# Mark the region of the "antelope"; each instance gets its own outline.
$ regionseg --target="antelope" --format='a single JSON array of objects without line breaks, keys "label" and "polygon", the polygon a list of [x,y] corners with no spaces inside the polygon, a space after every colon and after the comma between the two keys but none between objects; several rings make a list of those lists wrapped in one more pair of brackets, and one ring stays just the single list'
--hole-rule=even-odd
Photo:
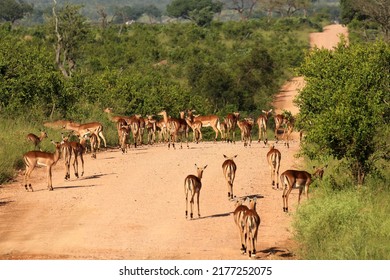
[{"label": "antelope", "polygon": [[279,189],[279,171],[280,167],[281,155],[280,150],[276,149],[274,145],[271,145],[269,150],[266,156],[267,157],[268,165],[270,169],[271,178],[273,189],[276,181],[276,189]]},{"label": "antelope", "polygon": [[179,114],[180,118],[178,120],[180,121],[180,125],[181,125],[183,130],[184,130],[185,137],[188,138],[189,133],[189,129],[190,127],[186,119],[185,112],[186,111],[180,111]]},{"label": "antelope", "polygon": [[127,125],[127,123],[126,119],[128,119],[132,117],[120,116],[114,116],[112,112],[112,108],[106,108],[105,107],[104,112],[108,114],[108,118],[113,122],[117,124],[116,125],[118,135],[118,139],[119,147],[121,146],[120,142],[121,136],[121,127]]},{"label": "antelope", "polygon": [[133,137],[134,146],[136,149],[137,145],[141,144],[140,138],[142,138],[141,133],[141,121],[141,115],[139,115],[137,114],[126,119],[126,121],[128,124],[128,126],[132,133]]},{"label": "antelope", "polygon": [[[182,136],[186,129],[186,126],[182,125],[182,123],[179,119],[168,117],[166,110],[161,112],[157,114],[163,116],[164,122],[167,128],[168,136],[168,150],[170,147],[171,142],[174,149],[175,149],[175,143],[177,139],[178,134],[180,134],[180,144],[182,149]],[[188,139],[187,137],[186,142],[187,142],[187,146],[189,149]]]},{"label": "antelope", "polygon": [[80,144],[83,146],[85,154],[88,150],[87,145],[87,139],[89,139],[91,152],[92,153],[91,157],[96,159],[97,140],[97,136],[94,134],[86,134],[82,136],[78,136],[79,138]]},{"label": "antelope", "polygon": [[269,111],[262,110],[263,115],[262,113],[258,118],[256,122],[259,128],[259,135],[258,142],[264,141],[264,145],[266,145],[268,141],[267,136],[267,126],[268,118],[272,111],[272,109],[268,110]]},{"label": "antelope", "polygon": [[214,142],[216,142],[220,131],[222,135],[219,118],[217,115],[205,115],[207,116],[194,115],[192,114],[196,111],[194,110],[188,110],[187,114],[191,119],[193,122],[199,121],[202,123],[202,127],[210,127],[214,130],[215,134]]},{"label": "antelope", "polygon": [[29,133],[27,136],[27,140],[32,142],[34,145],[35,149],[39,148],[41,151],[40,147],[40,143],[44,140],[43,139],[48,137],[46,132],[44,131],[40,131],[40,135],[38,136],[32,133]]},{"label": "antelope", "polygon": [[249,206],[247,211],[245,211],[244,216],[245,227],[244,231],[245,241],[245,246],[248,251],[249,257],[251,257],[256,254],[256,246],[258,233],[258,229],[261,221],[259,216],[256,210],[256,202],[257,198],[255,196],[255,198],[249,200]]},{"label": "antelope", "polygon": [[233,112],[235,113],[230,114],[229,113],[225,119],[227,127],[227,142],[235,143],[235,131],[240,114],[237,112]]},{"label": "antelope", "polygon": [[[306,199],[308,199],[308,192],[310,184],[312,183],[312,174],[306,171],[296,170],[286,170],[281,174],[280,179],[281,183],[283,187],[283,196],[282,194],[283,202],[283,211],[287,213],[288,211],[288,198],[293,188],[299,188],[298,205],[300,204],[301,196],[304,188]],[[313,176],[317,176],[322,178],[324,171],[325,167],[321,168],[316,168],[313,174]]]},{"label": "antelope", "polygon": [[285,144],[289,149],[289,142],[290,136],[294,128],[294,125],[295,121],[294,117],[289,118],[291,119],[287,119],[286,124],[286,126],[284,130],[283,136],[284,142],[285,140]]},{"label": "antelope", "polygon": [[82,136],[89,133],[94,134],[96,134],[98,142],[98,149],[100,149],[101,143],[101,139],[103,140],[105,148],[107,147],[106,142],[106,140],[103,134],[103,125],[99,122],[94,122],[82,124],[77,123],[73,122],[67,122],[63,127],[63,129],[72,130],[76,135],[81,136]]},{"label": "antelope", "polygon": [[195,163],[195,167],[197,168],[197,176],[193,175],[189,175],[185,178],[184,183],[184,188],[186,200],[186,205],[185,216],[187,220],[188,214],[188,196],[190,195],[191,199],[190,200],[190,217],[192,220],[193,216],[193,211],[194,199],[195,193],[197,196],[197,201],[198,217],[200,217],[200,211],[199,200],[200,192],[202,185],[201,180],[203,175],[203,171],[206,169],[207,165],[203,167],[198,167]]},{"label": "antelope", "polygon": [[233,183],[234,181],[237,168],[237,167],[233,159],[237,157],[237,155],[236,155],[232,157],[228,157],[225,155],[223,155],[225,159],[225,160],[222,165],[223,173],[227,183],[228,191],[228,198],[233,199]]},{"label": "antelope", "polygon": [[56,129],[62,129],[66,124],[66,123],[70,122],[67,120],[56,120],[58,121],[48,122],[50,121],[44,122],[43,126],[51,128]]},{"label": "antelope", "polygon": [[139,122],[139,128],[138,139],[138,143],[139,145],[143,145],[143,137],[145,129],[146,123],[145,124],[145,119],[139,114],[135,114],[136,118],[138,118]]},{"label": "antelope", "polygon": [[121,128],[126,127],[130,130],[131,130],[133,137],[134,147],[136,148],[140,138],[140,131],[141,119],[140,115],[133,115],[135,116],[125,117],[124,120],[125,120],[127,124],[126,126],[122,125]]},{"label": "antelope", "polygon": [[154,144],[155,140],[156,126],[156,120],[152,118],[154,117],[150,115],[147,115],[146,118],[145,123],[147,131],[147,135],[148,140],[147,142],[149,145]]},{"label": "antelope", "polygon": [[31,183],[27,184],[29,180],[30,176],[32,172],[36,166],[45,166],[47,171],[47,185],[48,190],[53,190],[52,183],[52,168],[60,158],[61,150],[61,143],[57,142],[51,141],[55,146],[56,149],[54,153],[45,152],[39,151],[30,151],[24,154],[23,157],[26,167],[24,179],[24,185],[27,192],[30,189],[33,193],[33,189]]},{"label": "antelope", "polygon": [[245,214],[248,209],[247,205],[243,205],[243,201],[241,200],[237,200],[235,204],[235,209],[233,213],[234,217],[235,224],[236,224],[239,230],[240,241],[241,245],[241,249],[242,253],[246,253],[246,244],[244,232],[245,230],[245,222],[244,218]]},{"label": "antelope", "polygon": [[[70,163],[72,152],[71,146],[70,146],[69,142],[63,140],[61,143],[61,148],[62,154],[64,158],[65,166],[65,180],[68,180],[70,177]],[[62,139],[64,139],[63,134],[62,135]]]},{"label": "antelope", "polygon": [[125,119],[128,117],[124,116],[114,116],[112,112],[112,108],[106,108],[105,107],[104,112],[107,113],[108,117],[110,120],[111,121],[116,123],[121,119]]},{"label": "antelope", "polygon": [[70,162],[73,154],[73,162],[72,164],[74,169],[74,173],[77,178],[79,178],[78,169],[78,158],[80,158],[82,166],[82,170],[81,175],[82,177],[84,173],[84,163],[83,154],[85,150],[84,146],[79,142],[73,141],[69,141],[70,136],[64,136],[62,133],[62,146],[64,154],[66,170],[65,180],[71,179],[70,178]]},{"label": "antelope", "polygon": [[282,126],[283,125],[285,124],[286,120],[284,116],[285,115],[280,114],[276,114],[275,116],[274,114],[275,128],[274,132],[275,136],[275,140],[278,141],[278,131]]},{"label": "antelope", "polygon": [[221,140],[225,141],[228,139],[226,138],[227,132],[227,126],[225,121],[221,122],[220,124]]},{"label": "antelope", "polygon": [[196,121],[192,121],[190,117],[187,116],[185,119],[188,125],[193,131],[193,141],[197,143],[198,145],[199,141],[202,141],[202,134],[201,130],[202,126],[202,122],[198,120]]},{"label": "antelope", "polygon": [[283,130],[282,139],[283,139],[285,143],[284,143],[289,149],[289,138],[291,133],[292,133],[294,126],[295,119],[291,116],[289,117],[283,114],[278,114],[274,116],[275,122],[275,137],[276,143],[278,140],[278,131],[281,127]]},{"label": "antelope", "polygon": [[120,147],[122,151],[122,155],[123,154],[127,153],[128,147],[128,138],[130,130],[129,126],[125,125],[127,126],[122,126],[120,129]]},{"label": "antelope", "polygon": [[247,145],[251,146],[252,139],[251,134],[252,129],[254,121],[250,118],[245,118],[242,121],[238,120],[237,123],[238,126],[241,131],[241,139],[244,143],[244,147],[249,146]]},{"label": "antelope", "polygon": [[121,143],[122,131],[121,131],[123,126],[127,126],[127,123],[125,119],[121,118],[116,122],[116,126],[118,135],[118,139],[119,147],[121,147]]},{"label": "antelope", "polygon": [[169,141],[168,140],[167,133],[167,128],[165,123],[163,119],[156,122],[156,130],[158,134],[159,141],[160,143]]}]

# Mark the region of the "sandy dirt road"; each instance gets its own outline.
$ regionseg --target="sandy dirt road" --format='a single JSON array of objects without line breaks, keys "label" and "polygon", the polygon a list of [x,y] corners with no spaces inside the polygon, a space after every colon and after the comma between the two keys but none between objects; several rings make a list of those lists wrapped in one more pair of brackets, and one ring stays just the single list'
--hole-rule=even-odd
[{"label": "sandy dirt road", "polygon": [[[254,141],[251,147],[245,147],[240,141],[235,144],[205,142],[198,144],[191,143],[189,148],[169,150],[166,145],[145,146],[131,150],[124,156],[119,150],[113,149],[98,153],[97,160],[85,155],[85,175],[79,179],[74,178],[72,171],[70,181],[64,181],[65,170],[62,158],[53,169],[53,181],[54,191],[47,191],[44,169],[35,169],[32,176],[35,192],[24,191],[22,173],[13,183],[0,186],[0,259],[94,259],[117,260],[127,259],[148,260],[213,260],[248,259],[240,251],[239,235],[233,219],[234,203],[227,198],[227,189],[222,170],[223,155],[237,155],[235,161],[238,167],[233,193],[238,197],[258,196],[257,210],[261,218],[256,259],[295,259],[292,237],[291,220],[297,202],[297,192],[293,191],[290,197],[291,216],[283,213],[281,191],[272,190],[270,175],[266,160],[267,147]],[[195,164],[207,166],[202,180],[203,186],[200,196],[201,219],[185,220],[184,178],[189,174],[196,174]],[[276,109],[297,112],[291,100],[303,84],[303,78],[294,78],[284,86],[275,103]],[[277,145],[282,154],[281,171],[290,168],[300,168],[300,163],[294,156],[300,148],[296,136],[288,149],[281,143]],[[325,29],[326,42],[338,40],[339,25],[332,26]]]}]

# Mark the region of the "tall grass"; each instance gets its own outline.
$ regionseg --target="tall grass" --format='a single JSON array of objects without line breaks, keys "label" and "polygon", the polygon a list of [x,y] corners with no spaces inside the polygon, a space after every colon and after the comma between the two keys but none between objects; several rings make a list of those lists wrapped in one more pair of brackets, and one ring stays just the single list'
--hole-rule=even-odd
[{"label": "tall grass", "polygon": [[50,142],[50,140],[60,141],[61,137],[61,132],[52,130],[44,127],[41,123],[33,121],[27,121],[23,119],[13,119],[5,117],[0,117],[0,132],[1,130],[0,139],[0,184],[7,182],[13,178],[18,170],[24,169],[23,156],[24,153],[30,150],[34,150],[34,145],[30,142],[27,141],[27,134],[32,133],[39,135],[40,130],[45,130],[49,136],[43,140],[40,145],[41,150],[46,151],[54,152],[54,147]]},{"label": "tall grass", "polygon": [[312,198],[299,208],[294,219],[293,225],[295,232],[295,238],[299,245],[298,255],[303,259],[325,260],[367,260],[390,259],[390,190],[388,186],[389,178],[370,178],[364,186],[342,188],[337,190],[326,182],[316,190]]}]

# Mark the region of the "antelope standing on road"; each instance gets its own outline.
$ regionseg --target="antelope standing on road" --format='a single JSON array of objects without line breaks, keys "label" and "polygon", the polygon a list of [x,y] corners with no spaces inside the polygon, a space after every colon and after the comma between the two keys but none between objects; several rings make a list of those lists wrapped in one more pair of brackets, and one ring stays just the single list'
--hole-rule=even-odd
[{"label": "antelope standing on road", "polygon": [[199,141],[202,141],[202,134],[201,130],[202,126],[202,122],[198,120],[196,121],[192,121],[190,117],[188,115],[186,118],[185,116],[185,121],[186,121],[188,125],[193,131],[193,142],[199,143]]},{"label": "antelope standing on road", "polygon": [[106,140],[103,134],[103,125],[99,122],[94,122],[82,124],[77,123],[69,121],[65,124],[63,128],[67,130],[71,130],[78,136],[83,136],[87,134],[94,134],[97,136],[98,144],[98,149],[100,149],[101,143],[101,139],[103,140],[105,148],[107,147],[106,142]]},{"label": "antelope standing on road", "polygon": [[207,165],[203,167],[198,167],[195,163],[195,167],[197,168],[197,176],[195,175],[188,175],[185,179],[184,184],[184,188],[186,200],[186,205],[185,216],[187,220],[188,214],[188,198],[190,195],[190,217],[192,220],[193,216],[193,209],[195,193],[197,196],[197,201],[198,217],[201,217],[200,212],[199,199],[200,193],[202,186],[201,180],[203,175],[203,171],[206,169]]},{"label": "antelope standing on road", "polygon": [[249,200],[249,209],[245,212],[244,216],[245,226],[244,232],[246,248],[248,251],[249,257],[255,256],[256,252],[256,246],[258,233],[258,229],[260,225],[260,218],[256,210],[256,203],[257,198],[255,196],[255,198]]},{"label": "antelope standing on road", "polygon": [[258,142],[264,141],[264,145],[266,145],[268,141],[267,136],[267,126],[268,118],[272,111],[272,109],[268,110],[269,111],[262,110],[263,115],[262,113],[258,118],[256,122],[259,128],[259,135]]},{"label": "antelope standing on road", "polygon": [[233,112],[235,113],[228,114],[225,120],[227,127],[227,133],[226,138],[227,136],[227,142],[235,143],[235,132],[237,125],[237,121],[239,120],[240,114],[239,112]]},{"label": "antelope standing on road", "polygon": [[237,157],[237,155],[236,155],[232,157],[228,157],[225,155],[223,155],[225,159],[225,160],[222,165],[223,173],[227,183],[228,191],[228,198],[233,199],[233,185],[237,168],[237,167],[233,159]]},{"label": "antelope standing on road", "polygon": [[251,118],[244,118],[244,120],[238,120],[237,123],[238,126],[241,131],[241,139],[244,143],[244,147],[249,146],[247,145],[251,146],[252,138],[251,133],[254,122],[255,121]]},{"label": "antelope standing on road", "polygon": [[187,116],[192,120],[190,121],[195,122],[199,121],[202,123],[201,127],[210,127],[214,130],[215,134],[214,142],[216,142],[220,131],[222,135],[219,118],[217,115],[207,115],[203,116],[199,115],[193,115],[193,113],[197,111],[193,110],[189,110],[187,112]]},{"label": "antelope standing on road", "polygon": [[73,154],[73,160],[72,164],[74,169],[74,173],[76,178],[79,178],[78,167],[78,158],[80,158],[82,167],[81,177],[84,173],[84,162],[83,155],[85,151],[85,149],[83,145],[79,142],[73,141],[69,141],[70,136],[64,136],[62,133],[62,147],[64,155],[66,170],[65,180],[71,179],[70,178],[70,162]]},{"label": "antelope standing on road", "polygon": [[55,145],[56,149],[54,153],[45,152],[39,151],[30,151],[24,154],[23,157],[26,166],[26,170],[24,178],[24,185],[26,190],[33,190],[31,183],[27,184],[29,180],[30,176],[32,172],[36,166],[42,166],[46,167],[47,175],[47,185],[48,190],[53,190],[52,183],[52,168],[60,158],[61,150],[61,143],[52,141],[51,142]]},{"label": "antelope standing on road", "polygon": [[233,214],[235,223],[238,227],[242,253],[246,253],[246,242],[244,233],[245,227],[245,222],[244,218],[245,214],[248,209],[247,205],[243,205],[243,201],[241,200],[237,200],[235,204],[235,209]]},{"label": "antelope standing on road", "polygon": [[281,154],[279,150],[275,148],[274,144],[272,144],[266,156],[270,170],[270,174],[273,188],[274,188],[276,182],[276,189],[279,189],[279,173],[281,158]]}]

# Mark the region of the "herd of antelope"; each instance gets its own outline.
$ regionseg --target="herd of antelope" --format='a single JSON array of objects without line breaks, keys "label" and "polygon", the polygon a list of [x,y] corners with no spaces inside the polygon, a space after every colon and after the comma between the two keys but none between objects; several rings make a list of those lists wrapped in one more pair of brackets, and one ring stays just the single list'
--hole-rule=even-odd
[{"label": "herd of antelope", "polygon": [[[170,117],[166,111],[159,112],[160,120],[149,114],[144,119],[141,115],[127,116],[113,116],[111,108],[106,108],[104,111],[112,122],[116,124],[119,147],[124,155],[131,145],[129,135],[132,135],[134,147],[142,145],[145,131],[147,135],[147,144],[154,144],[158,135],[159,142],[168,143],[168,149],[178,143],[183,147],[183,141],[189,148],[189,131],[193,132],[193,142],[202,141],[202,128],[211,127],[215,133],[214,143],[216,142],[220,133],[222,142],[235,143],[235,131],[238,126],[241,132],[241,139],[245,147],[251,146],[252,138],[252,129],[256,122],[258,126],[259,132],[258,142],[262,142],[270,147],[266,157],[270,170],[272,188],[276,190],[283,190],[283,211],[288,213],[288,197],[293,188],[299,188],[298,204],[300,203],[301,195],[304,189],[306,198],[308,198],[308,189],[312,181],[312,175],[322,178],[325,168],[316,168],[313,174],[300,170],[286,170],[280,175],[281,152],[273,145],[268,145],[267,132],[267,124],[273,109],[262,112],[255,122],[252,118],[240,119],[240,114],[236,112],[227,115],[221,123],[217,115],[202,116],[194,114],[194,110],[183,111],[178,118]],[[98,122],[82,124],[69,121],[58,121],[43,124],[49,127],[56,127],[71,132],[67,135],[63,134],[60,142],[51,141],[55,146],[55,153],[40,151],[40,143],[49,136],[42,130],[39,136],[31,133],[27,135],[27,139],[33,143],[35,150],[27,152],[23,156],[26,167],[24,178],[24,189],[34,191],[29,181],[30,175],[36,166],[46,166],[47,180],[47,188],[53,191],[52,180],[52,168],[58,161],[62,153],[65,163],[65,180],[70,179],[70,163],[72,162],[75,177],[79,177],[78,162],[80,158],[82,169],[80,176],[84,175],[84,162],[83,155],[89,147],[93,158],[96,158],[96,151],[100,150],[102,141],[107,148],[106,140],[103,134],[103,125]],[[234,220],[239,230],[241,249],[242,253],[248,253],[249,257],[256,255],[256,244],[260,219],[256,209],[256,198],[236,199],[233,193],[233,185],[236,174],[237,167],[234,161],[237,155],[229,157],[224,155],[225,160],[222,164],[223,175],[226,180],[228,197],[231,201],[236,201],[234,213]],[[184,187],[186,204],[185,217],[193,220],[193,210],[195,195],[197,200],[197,213],[200,218],[199,198],[202,185],[202,175],[207,166],[200,167],[196,165],[198,175],[188,175],[184,181]],[[278,132],[282,128],[284,144],[289,148],[289,137],[294,128],[294,118],[279,114],[274,114],[275,126],[275,144],[278,140]],[[80,141],[70,141],[71,134],[77,136]],[[190,198],[190,213],[188,213],[188,202]]]}]

